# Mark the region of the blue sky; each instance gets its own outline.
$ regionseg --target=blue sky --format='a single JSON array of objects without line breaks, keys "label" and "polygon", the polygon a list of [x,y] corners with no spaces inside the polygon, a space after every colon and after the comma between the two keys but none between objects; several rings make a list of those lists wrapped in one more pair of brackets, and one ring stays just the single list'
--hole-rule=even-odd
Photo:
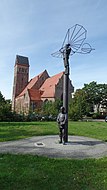
[{"label": "blue sky", "polygon": [[50,76],[54,75],[64,70],[63,61],[61,58],[54,58],[50,54],[58,50],[61,46],[66,33],[69,28],[76,24],[82,25],[86,28],[87,32],[87,37],[86,42],[89,42],[94,49],[96,50],[87,55],[77,54],[73,55],[70,59],[70,78],[75,88],[75,89],[84,87],[84,83],[88,83],[92,81],[96,81],[99,83],[107,83],[107,28],[107,0],[53,0],[55,1],[49,0],[0,0],[0,90],[6,99],[11,99],[12,95],[12,88],[13,84],[14,70],[15,58],[17,54],[29,57],[30,67],[30,78],[32,78],[46,69]]}]

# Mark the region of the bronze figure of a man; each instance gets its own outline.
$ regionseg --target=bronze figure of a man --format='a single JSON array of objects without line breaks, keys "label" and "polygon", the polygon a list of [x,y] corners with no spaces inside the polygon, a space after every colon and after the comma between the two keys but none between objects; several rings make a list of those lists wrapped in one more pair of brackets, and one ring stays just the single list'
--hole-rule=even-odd
[{"label": "bronze figure of a man", "polygon": [[67,114],[65,112],[65,108],[63,107],[60,108],[60,113],[58,114],[57,121],[59,129],[59,135],[60,139],[59,143],[61,143],[65,144],[65,128],[66,124],[65,126],[67,119]]}]

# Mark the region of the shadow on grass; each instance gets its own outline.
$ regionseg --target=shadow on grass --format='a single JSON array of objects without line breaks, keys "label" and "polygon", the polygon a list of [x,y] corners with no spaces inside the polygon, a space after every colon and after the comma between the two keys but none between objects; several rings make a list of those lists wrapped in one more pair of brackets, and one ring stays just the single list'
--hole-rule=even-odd
[{"label": "shadow on grass", "polygon": [[77,144],[81,145],[90,146],[94,146],[100,144],[104,144],[104,142],[102,141],[70,141],[66,144],[69,145],[77,145]]}]

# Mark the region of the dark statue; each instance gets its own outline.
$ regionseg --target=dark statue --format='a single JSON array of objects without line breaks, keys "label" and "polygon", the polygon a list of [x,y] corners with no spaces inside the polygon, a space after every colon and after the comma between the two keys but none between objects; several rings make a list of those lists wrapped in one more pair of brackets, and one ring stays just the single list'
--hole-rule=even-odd
[{"label": "dark statue", "polygon": [[58,114],[57,121],[59,129],[59,139],[60,137],[59,143],[61,143],[65,144],[66,140],[65,142],[65,130],[67,119],[67,114],[65,112],[65,108],[63,107],[60,108],[60,113]]}]

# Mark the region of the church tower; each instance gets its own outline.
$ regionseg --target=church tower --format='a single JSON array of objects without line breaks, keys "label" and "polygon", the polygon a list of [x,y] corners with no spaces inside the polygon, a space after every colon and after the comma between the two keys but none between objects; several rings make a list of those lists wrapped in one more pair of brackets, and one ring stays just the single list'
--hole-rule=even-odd
[{"label": "church tower", "polygon": [[16,55],[16,57],[14,69],[14,79],[13,88],[12,103],[12,109],[14,112],[15,108],[15,99],[22,91],[24,89],[28,83],[29,77],[29,62],[28,57],[20,56],[21,55]]}]

